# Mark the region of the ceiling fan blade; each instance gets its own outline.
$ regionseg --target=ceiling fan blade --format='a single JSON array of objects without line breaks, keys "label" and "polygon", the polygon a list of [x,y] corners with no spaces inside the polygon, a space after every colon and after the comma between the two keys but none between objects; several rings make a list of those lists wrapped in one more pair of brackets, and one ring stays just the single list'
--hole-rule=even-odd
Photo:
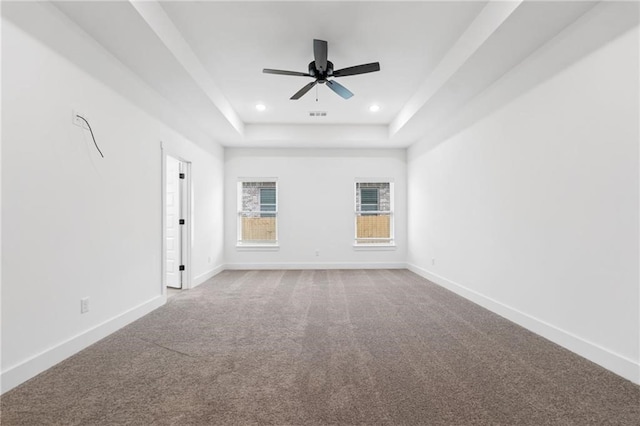
[{"label": "ceiling fan blade", "polygon": [[350,99],[353,95],[354,94],[340,84],[334,81],[327,81],[326,83],[328,87],[341,97],[345,99]]},{"label": "ceiling fan blade", "polygon": [[317,84],[317,80],[306,85],[292,96],[290,99],[293,100],[297,100],[299,99],[310,90]]},{"label": "ceiling fan blade", "polygon": [[314,39],[313,42],[314,58],[316,67],[318,71],[322,72],[327,70],[327,60],[328,50],[327,41]]},{"label": "ceiling fan blade", "polygon": [[311,77],[311,75],[307,73],[298,72],[272,69],[263,69],[263,73],[272,74],[282,75],[297,76],[306,76]]},{"label": "ceiling fan blade", "polygon": [[380,65],[378,61],[373,63],[365,64],[341,69],[333,71],[333,77],[340,77],[361,74],[379,71],[380,69]]}]

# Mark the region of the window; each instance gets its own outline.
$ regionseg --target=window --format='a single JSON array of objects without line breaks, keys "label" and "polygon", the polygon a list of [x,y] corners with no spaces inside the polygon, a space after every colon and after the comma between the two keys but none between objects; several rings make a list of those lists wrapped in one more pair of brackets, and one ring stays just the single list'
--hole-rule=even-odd
[{"label": "window", "polygon": [[277,182],[274,180],[261,180],[251,181],[243,180],[238,183],[238,245],[277,245]]},{"label": "window", "polygon": [[355,189],[355,245],[394,245],[393,226],[393,182],[356,182]]}]

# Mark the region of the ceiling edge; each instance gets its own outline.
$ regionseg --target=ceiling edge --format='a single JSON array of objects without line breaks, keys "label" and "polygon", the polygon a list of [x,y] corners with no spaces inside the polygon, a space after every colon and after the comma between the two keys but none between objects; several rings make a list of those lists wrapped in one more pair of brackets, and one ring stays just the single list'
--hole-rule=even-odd
[{"label": "ceiling edge", "polygon": [[490,1],[482,10],[432,72],[423,82],[420,87],[400,111],[396,117],[389,125],[389,136],[391,137],[398,133],[431,98],[464,64],[490,37],[509,17],[522,3],[522,0],[512,1]]},{"label": "ceiling edge", "polygon": [[160,40],[206,95],[211,102],[216,107],[238,134],[243,135],[245,125],[222,92],[215,83],[180,32],[159,3],[155,0],[142,2],[130,0],[130,3]]}]

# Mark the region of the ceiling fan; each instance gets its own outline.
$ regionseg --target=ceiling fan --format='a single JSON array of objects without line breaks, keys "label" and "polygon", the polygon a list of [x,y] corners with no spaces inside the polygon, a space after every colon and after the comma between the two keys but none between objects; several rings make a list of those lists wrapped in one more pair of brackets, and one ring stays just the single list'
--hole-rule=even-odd
[{"label": "ceiling fan", "polygon": [[333,91],[344,99],[349,99],[354,94],[340,84],[333,80],[327,80],[331,77],[335,78],[373,72],[380,70],[380,64],[377,62],[349,67],[338,70],[334,70],[332,62],[327,60],[327,41],[314,39],[313,41],[314,59],[308,66],[308,73],[271,69],[263,69],[263,73],[272,74],[311,77],[316,80],[306,85],[292,96],[290,100],[298,100],[309,91],[317,84],[325,84]]}]

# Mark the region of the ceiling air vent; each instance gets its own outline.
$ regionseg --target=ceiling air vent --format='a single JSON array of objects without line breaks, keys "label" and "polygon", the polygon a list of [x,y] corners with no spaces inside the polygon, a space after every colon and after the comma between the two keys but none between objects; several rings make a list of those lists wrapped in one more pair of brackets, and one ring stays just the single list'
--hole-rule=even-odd
[{"label": "ceiling air vent", "polygon": [[327,114],[327,112],[325,111],[310,111],[309,114],[310,117],[325,117]]}]

